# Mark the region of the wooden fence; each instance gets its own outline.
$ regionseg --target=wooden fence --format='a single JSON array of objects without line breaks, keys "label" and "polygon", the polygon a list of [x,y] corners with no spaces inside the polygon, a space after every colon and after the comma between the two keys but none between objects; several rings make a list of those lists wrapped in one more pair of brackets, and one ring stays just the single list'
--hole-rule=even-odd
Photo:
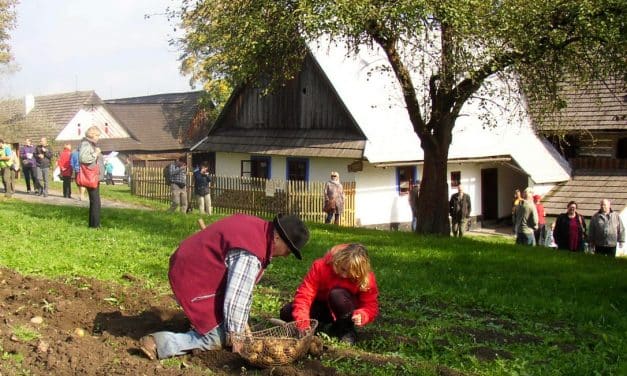
[{"label": "wooden fence", "polygon": [[[313,222],[324,222],[326,215],[322,210],[323,206],[323,194],[325,182],[286,181],[282,180],[239,177],[212,176],[211,193],[212,206],[215,214],[222,214],[245,213],[267,218],[273,217],[276,213],[295,214],[299,215],[303,220]],[[170,187],[165,183],[162,173],[163,167],[133,167],[131,175],[131,194],[164,202],[170,202]],[[347,226],[355,226],[355,182],[343,182],[345,198],[344,211],[340,219],[340,225]],[[188,202],[195,211],[197,206],[193,188],[193,175],[189,173],[187,179]]]}]

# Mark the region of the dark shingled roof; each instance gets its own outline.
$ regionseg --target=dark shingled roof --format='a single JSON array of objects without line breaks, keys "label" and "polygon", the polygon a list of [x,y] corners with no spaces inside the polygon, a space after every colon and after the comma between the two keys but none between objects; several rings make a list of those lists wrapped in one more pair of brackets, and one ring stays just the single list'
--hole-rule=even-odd
[{"label": "dark shingled roof", "polygon": [[104,101],[107,108],[138,142],[130,140],[102,140],[103,144],[109,142],[119,145],[115,150],[153,151],[160,150],[178,150],[188,148],[195,144],[206,134],[205,119],[199,116],[199,102],[202,91],[163,94],[139,97],[114,99]]},{"label": "dark shingled roof", "polygon": [[575,176],[570,180],[553,188],[542,200],[547,215],[557,215],[565,212],[567,204],[572,200],[577,202],[578,212],[584,216],[589,217],[599,210],[600,201],[603,199],[610,199],[613,209],[619,211],[627,206],[627,170],[602,171],[582,170],[577,170]]},{"label": "dark shingled roof", "polygon": [[39,96],[35,97],[35,105],[31,111],[25,115],[25,98],[3,101],[0,105],[0,135],[11,142],[21,142],[28,137],[36,142],[41,137],[55,138],[81,108],[103,103],[94,91],[78,91],[76,92]]},{"label": "dark shingled roof", "polygon": [[[579,88],[568,82],[561,83],[561,92],[566,103],[567,107],[556,114],[546,115],[546,119],[536,122],[539,130],[546,132],[558,131],[565,132],[577,132],[593,130],[627,130],[627,85],[621,79],[609,79],[603,82],[599,81],[589,83],[586,88]],[[536,120],[540,120],[539,116],[534,114],[534,105],[530,102],[531,114]]]}]

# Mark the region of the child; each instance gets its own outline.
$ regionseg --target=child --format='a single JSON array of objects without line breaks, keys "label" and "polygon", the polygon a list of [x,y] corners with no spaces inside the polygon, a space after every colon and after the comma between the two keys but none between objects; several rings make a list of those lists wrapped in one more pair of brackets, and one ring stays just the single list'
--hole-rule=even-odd
[{"label": "child", "polygon": [[[364,246],[359,244],[339,244],[330,249],[325,256],[314,261],[310,269],[296,292],[293,302],[286,305],[281,309],[280,318],[285,321],[315,319],[319,321],[319,328],[331,323],[329,334],[338,337],[341,341],[351,345],[356,342],[356,335],[355,326],[363,326],[373,321],[378,313],[378,289],[374,273],[371,270],[370,259]],[[301,329],[305,330],[309,327],[307,321],[303,321]]]}]

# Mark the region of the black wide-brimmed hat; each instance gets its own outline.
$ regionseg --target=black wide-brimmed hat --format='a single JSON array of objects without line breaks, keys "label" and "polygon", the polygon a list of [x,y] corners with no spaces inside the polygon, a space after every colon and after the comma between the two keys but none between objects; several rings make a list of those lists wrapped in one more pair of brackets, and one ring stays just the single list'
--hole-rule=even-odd
[{"label": "black wide-brimmed hat", "polygon": [[302,260],[301,249],[309,241],[309,231],[301,219],[295,215],[288,215],[278,214],[273,221],[274,226],[278,233],[288,246],[297,259]]}]

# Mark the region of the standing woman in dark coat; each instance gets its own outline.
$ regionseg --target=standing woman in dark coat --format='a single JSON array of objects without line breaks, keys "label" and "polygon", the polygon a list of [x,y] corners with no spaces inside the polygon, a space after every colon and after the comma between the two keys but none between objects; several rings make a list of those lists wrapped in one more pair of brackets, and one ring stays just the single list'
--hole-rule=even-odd
[{"label": "standing woman in dark coat", "polygon": [[567,212],[559,215],[553,225],[553,237],[559,249],[574,251],[583,251],[585,241],[587,236],[586,233],[586,224],[583,216],[576,212],[577,204],[575,201],[570,201],[567,206]]},{"label": "standing woman in dark coat", "polygon": [[[101,167],[98,162],[102,159],[100,148],[96,146],[101,134],[100,129],[96,126],[91,126],[87,130],[79,148],[79,160],[80,164],[84,164],[92,166],[98,165],[99,173],[103,172]],[[89,217],[89,227],[94,228],[100,228],[100,212],[101,204],[99,192],[99,181],[98,184],[95,188],[85,188],[87,189],[90,202]]]}]

